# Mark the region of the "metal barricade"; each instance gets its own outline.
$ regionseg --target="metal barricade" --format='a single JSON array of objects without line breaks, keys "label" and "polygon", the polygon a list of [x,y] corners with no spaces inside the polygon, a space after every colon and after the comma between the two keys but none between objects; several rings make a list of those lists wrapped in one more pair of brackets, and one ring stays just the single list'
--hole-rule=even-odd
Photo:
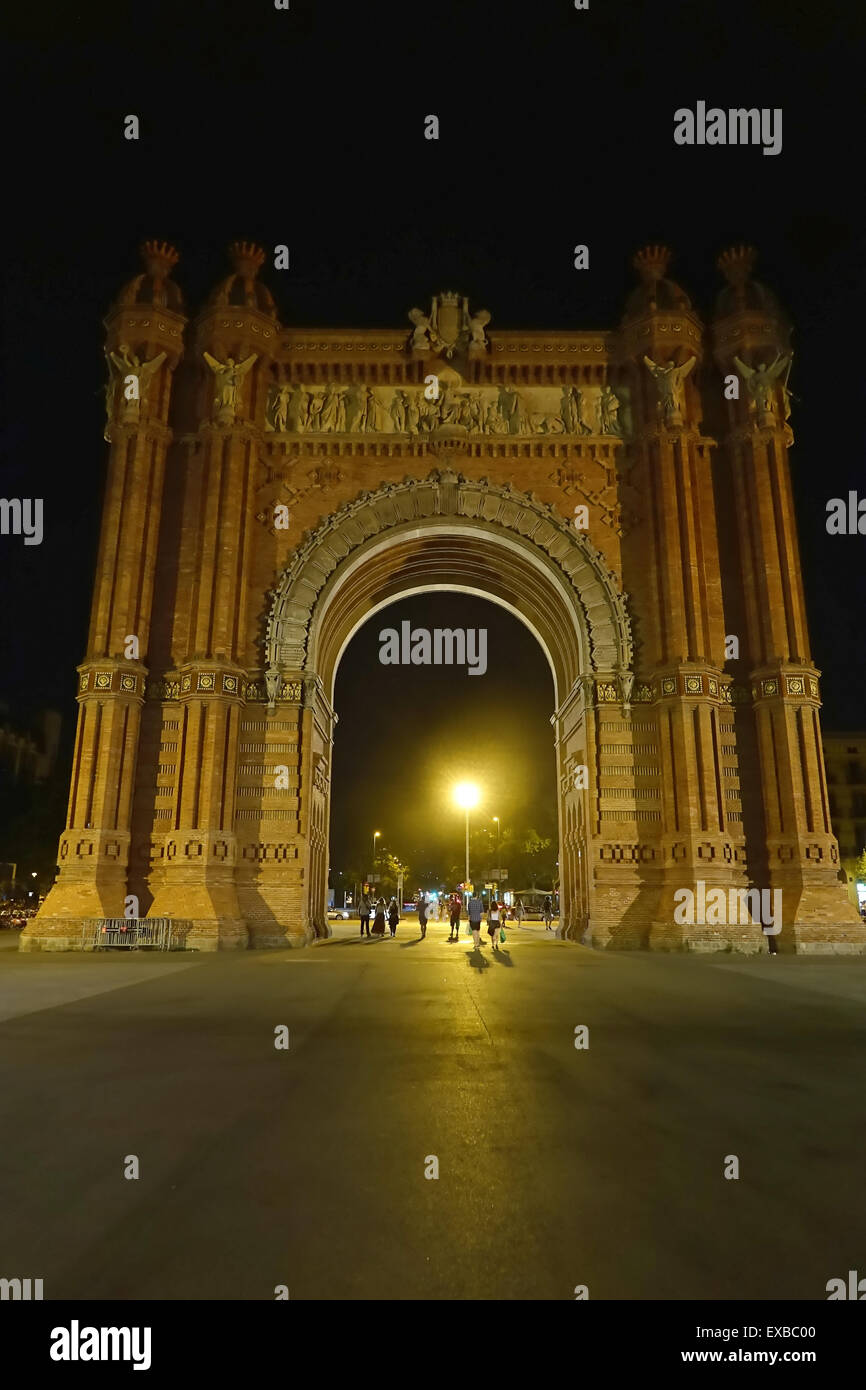
[{"label": "metal barricade", "polygon": [[82,925],[81,950],[124,949],[132,950],[145,949],[168,951],[186,948],[186,938],[192,922],[165,918],[118,918],[112,919],[85,919]]}]

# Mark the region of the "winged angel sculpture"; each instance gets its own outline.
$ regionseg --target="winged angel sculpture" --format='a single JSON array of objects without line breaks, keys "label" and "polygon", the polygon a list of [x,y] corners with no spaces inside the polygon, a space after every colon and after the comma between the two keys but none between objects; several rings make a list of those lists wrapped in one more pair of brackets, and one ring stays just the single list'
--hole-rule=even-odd
[{"label": "winged angel sculpture", "polygon": [[775,382],[788,368],[782,384],[786,420],[790,414],[790,409],[787,388],[788,375],[793,355],[777,353],[773,362],[768,366],[763,361],[755,368],[751,368],[735,355],[733,360],[745,382],[747,390],[757,410],[764,414],[772,413],[774,408]]},{"label": "winged angel sculpture", "polygon": [[255,352],[242,362],[237,363],[233,357],[228,357],[225,363],[221,363],[208,352],[204,351],[203,356],[214,375],[216,392],[214,400],[215,410],[221,415],[229,415],[233,418],[237,407],[239,390],[243,380],[259,355]]},{"label": "winged angel sculpture", "polygon": [[645,355],[643,360],[654,380],[662,408],[667,422],[673,422],[681,416],[684,402],[683,383],[695,365],[697,360],[694,355],[685,363],[678,367],[672,360],[659,365]]},{"label": "winged angel sculpture", "polygon": [[117,352],[107,350],[105,354],[109,374],[105,390],[106,398],[106,423],[104,436],[108,441],[113,415],[113,405],[118,378],[123,380],[123,420],[127,423],[138,419],[141,400],[146,398],[150,379],[166,359],[166,352],[162,351],[148,362],[141,362],[137,354],[132,353],[127,343],[121,343]]}]

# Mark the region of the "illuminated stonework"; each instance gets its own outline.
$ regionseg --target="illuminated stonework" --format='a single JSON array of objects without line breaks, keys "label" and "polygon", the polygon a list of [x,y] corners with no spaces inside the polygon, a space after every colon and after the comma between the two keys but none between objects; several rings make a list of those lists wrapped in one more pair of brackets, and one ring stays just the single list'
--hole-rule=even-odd
[{"label": "illuminated stonework", "polygon": [[[185,318],[171,247],[148,244],[145,271],[123,289],[107,320],[106,436],[110,453],[101,549],[86,656],[79,669],[79,721],[67,828],[60,842],[58,882],[21,940],[23,950],[77,947],[83,918],[122,916],[130,894],[146,914],[191,922],[188,943],[203,949],[300,945],[324,934],[335,672],[351,632],[383,601],[436,586],[493,596],[532,628],[552,668],[563,934],[603,947],[765,950],[759,924],[677,926],[674,895],[684,887],[777,888],[784,892],[780,950],[864,950],[866,933],[838,880],[838,849],[830,824],[819,724],[818,675],[810,660],[789,478],[788,326],[772,295],[752,278],[752,253],[737,247],[719,261],[727,281],[708,332],[682,289],[667,278],[668,252],[651,246],[634,258],[640,279],[616,331],[508,332],[454,290],[409,313],[409,326],[380,330],[287,329],[258,273],[264,253],[238,243],[233,268],[192,323]],[[123,395],[124,373],[142,378],[133,410]],[[726,636],[738,636],[740,659],[725,662]],[[745,386],[736,400],[724,389],[731,376]]]}]

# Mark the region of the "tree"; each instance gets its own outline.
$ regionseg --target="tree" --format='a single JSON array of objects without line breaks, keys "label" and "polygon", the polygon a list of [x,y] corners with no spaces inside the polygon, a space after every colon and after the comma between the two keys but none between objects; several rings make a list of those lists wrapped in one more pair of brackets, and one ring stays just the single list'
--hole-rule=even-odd
[{"label": "tree", "polygon": [[866,848],[860,854],[855,867],[854,874],[855,881],[861,883],[866,884]]},{"label": "tree", "polygon": [[377,869],[382,877],[379,887],[384,894],[396,896],[400,877],[404,879],[404,889],[409,875],[409,866],[403,862],[390,850],[382,854],[377,862]]}]

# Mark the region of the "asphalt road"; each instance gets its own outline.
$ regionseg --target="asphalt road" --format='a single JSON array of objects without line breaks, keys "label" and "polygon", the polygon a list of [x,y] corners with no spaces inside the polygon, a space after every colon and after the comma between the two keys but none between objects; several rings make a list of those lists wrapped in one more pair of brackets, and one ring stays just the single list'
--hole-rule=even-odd
[{"label": "asphalt road", "polygon": [[[397,939],[360,941],[355,923],[306,951],[213,956],[23,955],[0,950],[0,1276],[43,1278],[46,1299],[272,1299],[279,1283],[296,1299],[571,1299],[581,1283],[594,1299],[826,1299],[826,1280],[866,1266],[863,1158],[866,1105],[866,959],[605,954],[545,937],[543,926],[512,930],[500,954],[447,942],[447,925],[433,924],[422,942],[415,920],[401,923]],[[123,1178],[127,1155],[138,1157],[140,1177]],[[289,1028],[289,1050],[273,1046],[279,1025]],[[729,1154],[739,1158],[739,1179],[723,1176]],[[575,1027],[587,1025],[589,1047],[575,1049]]]}]

